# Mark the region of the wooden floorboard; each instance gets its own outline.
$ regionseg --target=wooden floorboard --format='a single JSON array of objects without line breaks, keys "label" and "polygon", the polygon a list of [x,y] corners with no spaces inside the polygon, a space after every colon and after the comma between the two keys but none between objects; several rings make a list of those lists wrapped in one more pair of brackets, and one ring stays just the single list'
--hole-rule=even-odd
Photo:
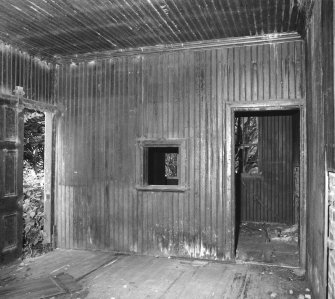
[{"label": "wooden floorboard", "polygon": [[51,275],[55,276],[60,273],[67,273],[77,280],[91,272],[115,259],[115,255],[112,253],[97,251],[71,250],[62,250],[58,249],[41,256],[24,260],[21,264],[14,264],[16,265],[2,268],[0,272],[0,286],[4,286],[3,280],[12,281],[14,277],[15,280],[32,279],[42,277],[47,275]]},{"label": "wooden floorboard", "polygon": [[24,298],[26,299],[47,298],[66,293],[66,291],[61,288],[54,283],[53,280],[48,277],[44,278],[34,279],[29,280],[19,284],[16,284],[6,287],[0,289],[0,298],[7,299],[20,299]]},{"label": "wooden floorboard", "polygon": [[66,293],[68,294],[79,291],[83,288],[77,281],[90,274],[101,267],[108,264],[116,258],[114,254],[105,252],[95,251],[69,250],[56,250],[39,257],[27,259],[20,263],[16,263],[0,268],[0,298],[46,298]]},{"label": "wooden floorboard", "polygon": [[[240,264],[212,262],[200,260],[174,259],[132,255],[132,256],[119,255],[103,252],[68,250],[58,250],[36,259],[25,260],[23,265],[17,264],[0,269],[0,298],[39,298],[51,294],[64,293],[54,297],[63,299],[72,298],[105,299],[116,298],[223,298],[230,299],[241,298],[254,299],[270,298],[271,294],[275,293],[277,298],[297,298],[299,294],[306,294],[307,283],[304,278],[295,274],[293,269],[262,265]],[[288,294],[291,289],[293,294]]]},{"label": "wooden floorboard", "polygon": [[[121,256],[115,262],[107,267],[101,268],[85,278],[82,282],[85,289],[88,293],[86,298],[193,298],[225,298],[229,299],[240,298],[253,298],[257,299],[270,298],[272,293],[278,294],[276,298],[297,298],[299,294],[305,294],[308,284],[302,278],[295,275],[291,269],[261,265],[239,264],[227,264],[211,262],[149,257],[145,256]],[[294,295],[288,294],[291,289]]]}]

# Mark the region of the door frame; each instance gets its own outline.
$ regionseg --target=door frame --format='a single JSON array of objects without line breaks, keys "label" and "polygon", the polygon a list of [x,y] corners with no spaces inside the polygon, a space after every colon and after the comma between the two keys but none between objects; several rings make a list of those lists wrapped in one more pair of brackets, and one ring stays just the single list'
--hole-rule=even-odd
[{"label": "door frame", "polygon": [[57,106],[50,104],[22,98],[23,109],[35,110],[45,114],[45,130],[44,135],[45,139],[44,150],[44,178],[45,182],[44,187],[44,214],[45,218],[43,226],[44,226],[44,231],[46,234],[44,241],[52,244],[52,247],[55,247],[54,233],[55,217],[54,213],[55,197],[55,168],[56,128],[56,124],[60,109]]},{"label": "door frame", "polygon": [[299,264],[302,269],[305,269],[306,265],[306,192],[307,170],[307,151],[306,128],[306,109],[304,103],[295,101],[267,101],[269,102],[253,103],[230,103],[226,104],[226,172],[226,197],[227,203],[226,218],[230,223],[230,242],[231,246],[230,251],[230,256],[235,257],[235,235],[236,215],[235,182],[234,155],[235,151],[234,144],[234,117],[236,112],[248,112],[271,111],[280,111],[299,110],[300,126],[300,208],[299,239]]},{"label": "door frame", "polygon": [[[24,123],[23,119],[24,109],[28,109],[37,110],[45,114],[45,119],[47,123],[45,127],[45,164],[44,169],[48,168],[45,174],[44,204],[45,214],[48,220],[44,222],[44,230],[47,234],[46,242],[53,244],[54,214],[54,196],[55,164],[55,147],[56,139],[55,141],[56,122],[62,108],[52,104],[35,101],[23,97],[23,95],[9,95],[0,93],[0,100],[5,103],[15,106],[21,115],[21,120],[18,124],[18,133],[22,134],[21,138],[22,140],[20,144],[22,147],[20,154],[21,162],[16,165],[17,169],[16,168],[17,173],[20,173],[17,185],[18,193],[20,193],[20,197],[19,202],[21,215],[19,216],[22,218],[23,185],[22,175],[23,173],[23,157],[24,147],[23,143],[24,127]],[[18,251],[17,255],[21,255],[22,247],[22,234],[23,224],[21,221],[18,225],[17,237],[19,238]]]}]

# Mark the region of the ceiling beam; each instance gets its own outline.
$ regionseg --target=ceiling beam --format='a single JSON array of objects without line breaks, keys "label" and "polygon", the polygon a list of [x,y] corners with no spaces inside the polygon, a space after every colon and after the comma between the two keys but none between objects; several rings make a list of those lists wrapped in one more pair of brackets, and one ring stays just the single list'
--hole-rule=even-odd
[{"label": "ceiling beam", "polygon": [[212,40],[206,41],[183,43],[167,45],[160,45],[145,47],[133,48],[109,51],[103,51],[74,55],[67,55],[55,57],[56,62],[60,64],[73,62],[78,63],[84,61],[98,60],[100,59],[127,56],[150,54],[164,52],[187,50],[194,50],[208,48],[231,47],[258,44],[263,44],[294,41],[301,40],[301,36],[296,32],[291,33],[267,34],[262,36],[230,38]]}]

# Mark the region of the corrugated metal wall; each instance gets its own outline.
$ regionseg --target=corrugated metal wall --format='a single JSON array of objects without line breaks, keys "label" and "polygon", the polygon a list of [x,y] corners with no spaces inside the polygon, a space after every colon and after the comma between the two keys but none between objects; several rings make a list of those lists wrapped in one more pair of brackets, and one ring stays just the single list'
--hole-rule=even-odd
[{"label": "corrugated metal wall", "polygon": [[[187,50],[146,55],[105,59],[62,66],[59,70],[57,99],[65,104],[66,109],[59,122],[57,140],[56,220],[58,235],[58,245],[63,248],[95,248],[169,255],[229,258],[232,243],[230,203],[225,200],[225,103],[234,102],[281,100],[304,100],[305,90],[304,50],[302,40],[292,42],[191,51]],[[184,138],[186,143],[186,159],[182,164],[186,173],[186,182],[189,188],[184,192],[136,191],[136,170],[139,166],[139,158],[136,154],[137,138],[159,139]]]},{"label": "corrugated metal wall", "polygon": [[32,57],[10,46],[0,42],[0,94],[7,95],[13,95],[14,86],[22,86],[25,93],[25,97],[31,100],[40,101],[45,103],[54,104],[53,90],[54,76],[54,69],[53,64],[44,62],[37,58]]},{"label": "corrugated metal wall", "polygon": [[[296,210],[294,198],[294,168],[299,166],[300,162],[299,151],[299,115],[298,111],[279,112],[275,112],[260,113],[254,114],[258,119],[259,128],[258,143],[258,162],[260,173],[256,174],[240,174],[241,178],[237,178],[237,188],[241,188],[240,201],[237,205],[241,210],[241,221],[271,222],[278,223],[294,224],[297,219],[295,213]],[[294,137],[298,142],[294,142]]]},{"label": "corrugated metal wall", "polygon": [[[281,115],[278,113],[271,114],[260,118],[261,141],[262,174],[264,178],[263,193],[262,195],[263,199],[267,199],[262,206],[262,210],[267,221],[293,224],[295,220],[294,210],[295,211],[293,194],[294,195],[293,185],[294,181],[293,176],[294,165],[293,160],[293,129],[292,114],[288,113]],[[293,125],[299,126],[299,122]]]}]

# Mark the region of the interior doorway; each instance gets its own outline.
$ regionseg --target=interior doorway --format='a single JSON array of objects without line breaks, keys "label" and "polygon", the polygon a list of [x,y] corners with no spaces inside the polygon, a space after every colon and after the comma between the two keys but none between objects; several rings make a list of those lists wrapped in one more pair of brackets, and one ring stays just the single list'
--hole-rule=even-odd
[{"label": "interior doorway", "polygon": [[300,232],[301,188],[300,184],[301,170],[301,117],[299,108],[291,110],[271,110],[261,111],[235,110],[233,114],[234,137],[232,141],[234,145],[233,155],[235,212],[235,253],[236,259],[253,262],[262,262],[288,266],[300,266]]},{"label": "interior doorway", "polygon": [[[22,256],[23,227],[23,204],[23,189],[24,123],[24,116],[25,108],[35,110],[44,111],[45,123],[44,135],[45,139],[44,146],[44,197],[39,196],[39,200],[44,202],[44,207],[43,232],[41,230],[42,225],[35,231],[35,223],[31,222],[28,227],[33,228],[36,234],[45,236],[43,241],[50,243],[52,239],[53,217],[53,191],[54,177],[55,131],[54,116],[57,111],[55,107],[47,104],[38,103],[30,100],[22,99],[19,94],[18,97],[1,97],[0,100],[0,205],[0,263],[7,263],[21,256]],[[29,217],[39,216],[34,208],[29,212]],[[39,150],[35,148],[31,152],[34,157]],[[32,244],[40,238],[33,238]]]}]

